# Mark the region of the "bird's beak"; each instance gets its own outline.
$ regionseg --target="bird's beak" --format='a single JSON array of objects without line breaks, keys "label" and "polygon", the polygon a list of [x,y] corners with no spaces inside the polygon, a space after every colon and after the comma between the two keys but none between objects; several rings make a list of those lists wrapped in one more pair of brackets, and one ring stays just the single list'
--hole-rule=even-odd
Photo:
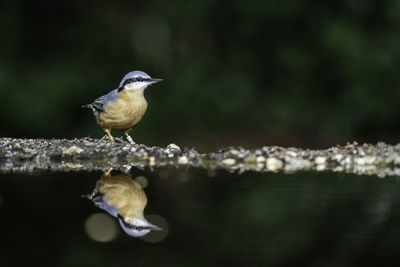
[{"label": "bird's beak", "polygon": [[150,82],[151,84],[156,83],[164,80],[162,79],[154,78],[150,78],[149,82]]},{"label": "bird's beak", "polygon": [[151,230],[159,231],[162,231],[163,229],[157,226],[150,223],[149,224],[148,226],[152,229]]}]

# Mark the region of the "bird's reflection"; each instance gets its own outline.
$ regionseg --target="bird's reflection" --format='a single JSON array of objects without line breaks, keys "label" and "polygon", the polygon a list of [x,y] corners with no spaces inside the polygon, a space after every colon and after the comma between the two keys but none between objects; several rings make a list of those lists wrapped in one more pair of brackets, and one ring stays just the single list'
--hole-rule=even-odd
[{"label": "bird's reflection", "polygon": [[162,230],[161,228],[148,222],[145,218],[143,213],[147,203],[147,198],[142,186],[125,173],[121,173],[117,175],[111,175],[111,168],[108,171],[104,173],[98,181],[95,188],[91,194],[87,196],[97,206],[118,219],[124,231],[130,236],[139,237],[146,235],[152,230]]}]

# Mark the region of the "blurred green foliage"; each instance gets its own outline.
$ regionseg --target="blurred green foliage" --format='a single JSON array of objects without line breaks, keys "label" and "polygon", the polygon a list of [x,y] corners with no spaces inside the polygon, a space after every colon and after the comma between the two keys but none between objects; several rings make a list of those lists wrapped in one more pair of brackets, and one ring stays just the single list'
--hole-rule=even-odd
[{"label": "blurred green foliage", "polygon": [[0,3],[0,96],[2,100],[0,107],[0,136],[70,138],[84,136],[99,137],[103,135],[90,112],[79,107],[115,88],[128,71],[139,69],[166,81],[145,91],[150,107],[144,118],[133,130],[132,134],[138,142],[150,142],[163,145],[176,140],[190,146],[207,143],[255,145],[270,144],[336,144],[355,139],[373,142],[379,139],[386,141],[398,141],[400,114],[397,103],[400,98],[399,81],[400,3],[394,0],[376,1],[347,0],[323,2],[309,0],[285,1],[160,1],[38,1],[17,0]]}]

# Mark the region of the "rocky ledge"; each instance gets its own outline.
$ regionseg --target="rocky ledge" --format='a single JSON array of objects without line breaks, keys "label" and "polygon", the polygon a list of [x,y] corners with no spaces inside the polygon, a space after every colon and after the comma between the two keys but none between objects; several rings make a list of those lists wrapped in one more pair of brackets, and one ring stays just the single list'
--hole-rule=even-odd
[{"label": "rocky ledge", "polygon": [[83,138],[70,140],[64,139],[26,139],[0,138],[0,171],[5,172],[61,171],[81,171],[104,170],[109,168],[122,169],[132,166],[143,168],[156,168],[162,166],[200,167],[212,169],[219,168],[240,172],[249,171],[264,172],[268,171],[273,172],[283,171],[289,173],[299,171],[331,171],[370,175],[376,175],[380,177],[398,175],[400,174],[400,144],[390,145],[384,143],[359,145],[355,142],[344,146],[336,146],[328,149],[318,150],[278,147],[280,146],[265,146],[259,149],[229,148],[223,149],[216,152],[200,153],[193,149],[181,148],[175,144],[171,144],[164,148],[160,147],[151,147],[141,144],[131,144],[121,141],[113,143],[106,140]]}]

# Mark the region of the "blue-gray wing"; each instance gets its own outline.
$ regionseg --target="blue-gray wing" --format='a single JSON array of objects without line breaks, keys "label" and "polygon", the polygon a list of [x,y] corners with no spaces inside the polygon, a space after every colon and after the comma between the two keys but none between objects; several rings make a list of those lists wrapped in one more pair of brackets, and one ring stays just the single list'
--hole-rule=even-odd
[{"label": "blue-gray wing", "polygon": [[118,95],[117,89],[115,89],[107,94],[100,97],[95,100],[91,105],[99,112],[103,112],[106,105],[110,102],[115,101],[118,97],[117,93]]}]

